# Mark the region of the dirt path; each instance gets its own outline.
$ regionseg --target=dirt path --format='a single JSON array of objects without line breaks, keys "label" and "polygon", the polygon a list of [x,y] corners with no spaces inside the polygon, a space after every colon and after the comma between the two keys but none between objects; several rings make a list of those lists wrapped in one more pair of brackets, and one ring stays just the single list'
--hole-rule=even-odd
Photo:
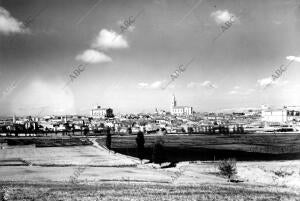
[{"label": "dirt path", "polygon": [[104,146],[99,144],[96,140],[95,138],[90,138],[92,139],[88,139],[93,142],[93,146],[94,146],[103,151],[105,151],[109,153],[110,154],[112,154],[119,157],[123,159],[124,158],[130,160],[134,163],[139,164],[141,163],[139,159],[134,157],[129,156],[114,152],[113,150],[109,150],[108,148]]}]

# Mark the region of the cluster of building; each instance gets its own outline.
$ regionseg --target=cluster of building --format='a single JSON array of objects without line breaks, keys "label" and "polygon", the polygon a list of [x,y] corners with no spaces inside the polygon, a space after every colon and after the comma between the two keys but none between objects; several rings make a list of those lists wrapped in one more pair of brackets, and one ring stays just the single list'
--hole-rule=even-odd
[{"label": "cluster of building", "polygon": [[57,133],[79,135],[85,134],[96,135],[106,134],[108,129],[115,134],[134,134],[140,131],[147,133],[159,134],[174,133],[230,133],[271,132],[275,131],[282,132],[296,132],[300,131],[300,107],[292,106],[286,106],[280,109],[263,106],[259,109],[250,109],[242,112],[222,113],[198,113],[194,111],[192,107],[186,106],[179,106],[173,94],[170,111],[158,111],[157,108],[155,113],[147,113],[119,115],[114,115],[112,108],[102,108],[99,106],[91,110],[90,115],[85,116],[79,115],[66,115],[62,116],[52,115],[41,117],[30,117],[32,116],[7,118],[0,120],[0,135],[11,134],[18,135],[35,133],[39,134]]}]

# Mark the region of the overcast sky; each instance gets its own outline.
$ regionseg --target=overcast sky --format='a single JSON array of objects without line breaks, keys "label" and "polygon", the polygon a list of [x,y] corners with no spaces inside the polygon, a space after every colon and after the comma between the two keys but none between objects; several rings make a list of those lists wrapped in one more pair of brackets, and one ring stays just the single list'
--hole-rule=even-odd
[{"label": "overcast sky", "polygon": [[[85,113],[97,104],[103,107],[112,107],[115,113],[146,112],[153,112],[156,108],[169,110],[172,94],[175,94],[179,105],[190,105],[197,111],[218,111],[223,109],[257,107],[264,103],[279,107],[286,105],[300,105],[300,57],[300,0],[255,0],[251,1],[241,0],[121,0],[1,0],[0,8],[0,114],[64,114]],[[170,75],[181,65],[186,68],[165,90],[161,88],[171,81]],[[277,80],[272,80],[272,76],[281,65],[285,65],[293,61]],[[124,20],[134,19],[130,26],[125,26]],[[224,29],[225,23],[231,19],[232,23]],[[78,67],[77,76],[71,75]],[[121,27],[126,27],[123,33]]]}]

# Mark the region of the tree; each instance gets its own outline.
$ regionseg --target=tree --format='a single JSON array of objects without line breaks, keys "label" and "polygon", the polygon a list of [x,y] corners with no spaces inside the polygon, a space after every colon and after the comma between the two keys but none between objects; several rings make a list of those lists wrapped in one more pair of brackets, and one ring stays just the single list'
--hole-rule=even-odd
[{"label": "tree", "polygon": [[164,162],[166,158],[166,154],[164,149],[163,142],[162,140],[159,140],[154,144],[152,156],[152,160],[155,164],[156,163],[160,164]]},{"label": "tree", "polygon": [[84,128],[84,134],[87,138],[89,131],[89,129],[86,125]]},{"label": "tree", "polygon": [[108,118],[114,118],[113,110],[110,108],[109,107],[106,111],[106,113],[105,117]]},{"label": "tree", "polygon": [[229,160],[224,160],[219,163],[218,169],[220,170],[220,174],[228,177],[228,180],[230,180],[232,176],[236,174],[237,172],[236,164],[236,160],[234,159],[227,159]]},{"label": "tree", "polygon": [[111,128],[107,127],[107,131],[106,142],[106,147],[109,149],[111,149],[111,136],[110,129]]},{"label": "tree", "polygon": [[210,134],[212,133],[212,129],[211,126],[209,126],[208,131],[209,135]]},{"label": "tree", "polygon": [[132,129],[133,128],[129,127],[127,129],[128,134],[132,134]]},{"label": "tree", "polygon": [[72,133],[74,137],[75,131],[75,124],[72,124],[72,128],[71,126],[72,130]]},{"label": "tree", "polygon": [[137,134],[136,142],[137,144],[137,154],[139,159],[142,160],[144,156],[144,146],[145,142],[144,137],[144,133],[140,131]]}]

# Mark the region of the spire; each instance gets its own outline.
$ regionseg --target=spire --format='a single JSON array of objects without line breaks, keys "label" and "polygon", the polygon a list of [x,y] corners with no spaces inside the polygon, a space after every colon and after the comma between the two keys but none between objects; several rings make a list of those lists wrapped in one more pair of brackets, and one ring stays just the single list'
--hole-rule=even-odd
[{"label": "spire", "polygon": [[16,115],[14,113],[13,118],[13,123],[16,123]]},{"label": "spire", "polygon": [[172,106],[172,107],[176,107],[177,104],[176,101],[175,95],[173,93]]}]

